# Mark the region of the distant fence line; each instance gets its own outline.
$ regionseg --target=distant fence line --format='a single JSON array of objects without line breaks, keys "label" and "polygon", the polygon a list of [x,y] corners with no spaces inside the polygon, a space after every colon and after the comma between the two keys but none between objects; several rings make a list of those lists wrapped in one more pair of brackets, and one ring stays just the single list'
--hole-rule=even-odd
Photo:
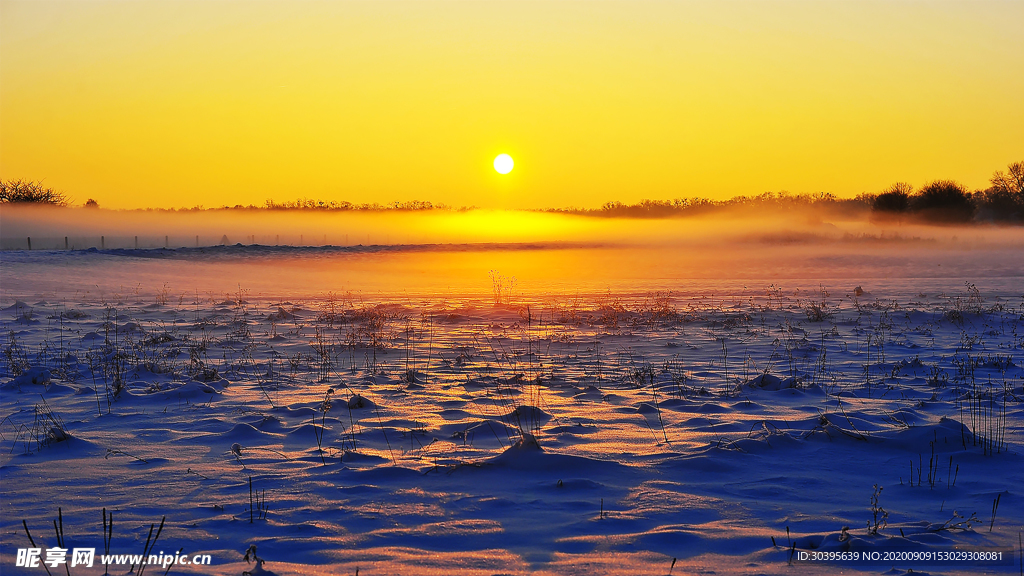
[{"label": "distant fence line", "polygon": [[112,249],[122,249],[197,248],[236,244],[272,246],[316,246],[333,245],[337,246],[381,244],[391,244],[391,235],[351,235],[347,234],[327,235],[322,234],[296,235],[201,235],[192,236],[174,235],[155,236],[151,235],[127,236],[46,236],[4,237],[0,238],[0,250],[6,251],[19,250],[86,250],[92,248],[103,250]]}]

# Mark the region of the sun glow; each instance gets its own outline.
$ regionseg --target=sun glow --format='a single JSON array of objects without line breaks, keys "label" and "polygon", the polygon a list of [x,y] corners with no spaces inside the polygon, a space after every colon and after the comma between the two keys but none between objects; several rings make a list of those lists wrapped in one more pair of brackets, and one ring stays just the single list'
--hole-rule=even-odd
[{"label": "sun glow", "polygon": [[494,160],[493,165],[496,171],[501,174],[508,174],[514,168],[514,160],[507,154],[499,154]]}]

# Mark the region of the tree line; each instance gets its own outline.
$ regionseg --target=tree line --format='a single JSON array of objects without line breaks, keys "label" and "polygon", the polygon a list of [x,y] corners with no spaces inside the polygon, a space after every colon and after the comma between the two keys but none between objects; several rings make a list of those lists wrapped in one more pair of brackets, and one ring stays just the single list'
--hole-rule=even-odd
[{"label": "tree line", "polygon": [[[1006,171],[996,171],[990,179],[990,186],[983,190],[970,191],[965,185],[953,180],[934,180],[917,189],[905,182],[898,182],[879,193],[864,193],[852,198],[839,198],[832,193],[792,194],[785,192],[767,192],[754,196],[738,196],[728,200],[713,200],[699,197],[668,200],[643,200],[638,203],[607,202],[599,208],[564,208],[541,210],[545,212],[601,217],[662,218],[691,215],[728,210],[795,210],[809,207],[853,214],[869,212],[872,219],[878,221],[917,221],[939,223],[995,222],[1024,224],[1024,161],[1009,164]],[[420,201],[362,204],[339,201],[300,199],[292,202],[276,202],[268,199],[263,205],[223,206],[214,210],[327,211],[389,211],[470,210],[470,206],[457,209],[444,205]],[[72,202],[67,195],[37,182],[21,180],[0,180],[0,204],[18,203],[69,206]],[[83,206],[94,208],[99,206],[95,200],[89,199]],[[198,205],[189,211],[207,210]]]},{"label": "tree line", "polygon": [[872,204],[872,214],[881,219],[896,219],[913,218],[934,222],[963,223],[975,220],[984,221],[1021,222],[1024,218],[1024,161],[1008,164],[1007,172],[996,171],[990,180],[990,186],[984,190],[970,191],[963,185],[953,180],[935,180],[916,190],[908,183],[900,182],[894,184],[874,198]]}]

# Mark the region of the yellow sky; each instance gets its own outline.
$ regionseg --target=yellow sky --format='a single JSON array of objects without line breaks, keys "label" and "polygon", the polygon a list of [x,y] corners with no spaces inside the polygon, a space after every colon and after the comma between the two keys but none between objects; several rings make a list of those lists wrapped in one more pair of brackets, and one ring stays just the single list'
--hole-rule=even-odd
[{"label": "yellow sky", "polygon": [[[457,2],[29,1],[0,0],[0,178],[43,179],[81,202],[90,197],[109,208],[211,206],[308,197],[359,202],[418,200],[490,207],[597,206],[607,201],[698,196],[721,198],[770,190],[829,191],[845,196],[880,189],[897,180],[955,179],[983,188],[992,172],[1024,157],[1024,2],[773,2],[569,2]],[[490,162],[502,151],[513,155],[517,168],[507,176],[497,175]]]}]

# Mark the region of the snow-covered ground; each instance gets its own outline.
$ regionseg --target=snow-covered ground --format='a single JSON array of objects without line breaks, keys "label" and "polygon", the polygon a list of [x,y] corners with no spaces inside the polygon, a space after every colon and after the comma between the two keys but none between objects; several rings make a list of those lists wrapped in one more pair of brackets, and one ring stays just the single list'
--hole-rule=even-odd
[{"label": "snow-covered ground", "polygon": [[[3,252],[1,289],[0,572],[41,575],[43,568],[17,568],[16,550],[30,547],[23,519],[40,549],[57,545],[53,524],[60,514],[64,546],[104,549],[103,510],[113,515],[110,552],[141,555],[153,525],[166,518],[152,553],[210,554],[212,566],[170,568],[170,573],[233,574],[647,574],[1018,573],[1024,485],[1024,265],[1015,249],[936,251],[901,257],[874,251],[767,258],[775,248],[761,248],[734,273],[685,276],[686,263],[608,249],[571,247],[424,249],[278,249],[242,246],[185,250]],[[1001,567],[960,559],[932,565],[915,557],[956,551],[1003,551]],[[800,562],[802,552],[880,553],[880,561]],[[529,260],[553,263],[546,282],[516,268]],[[262,566],[242,559],[253,543]],[[104,569],[74,567],[71,574],[102,574]]]}]

